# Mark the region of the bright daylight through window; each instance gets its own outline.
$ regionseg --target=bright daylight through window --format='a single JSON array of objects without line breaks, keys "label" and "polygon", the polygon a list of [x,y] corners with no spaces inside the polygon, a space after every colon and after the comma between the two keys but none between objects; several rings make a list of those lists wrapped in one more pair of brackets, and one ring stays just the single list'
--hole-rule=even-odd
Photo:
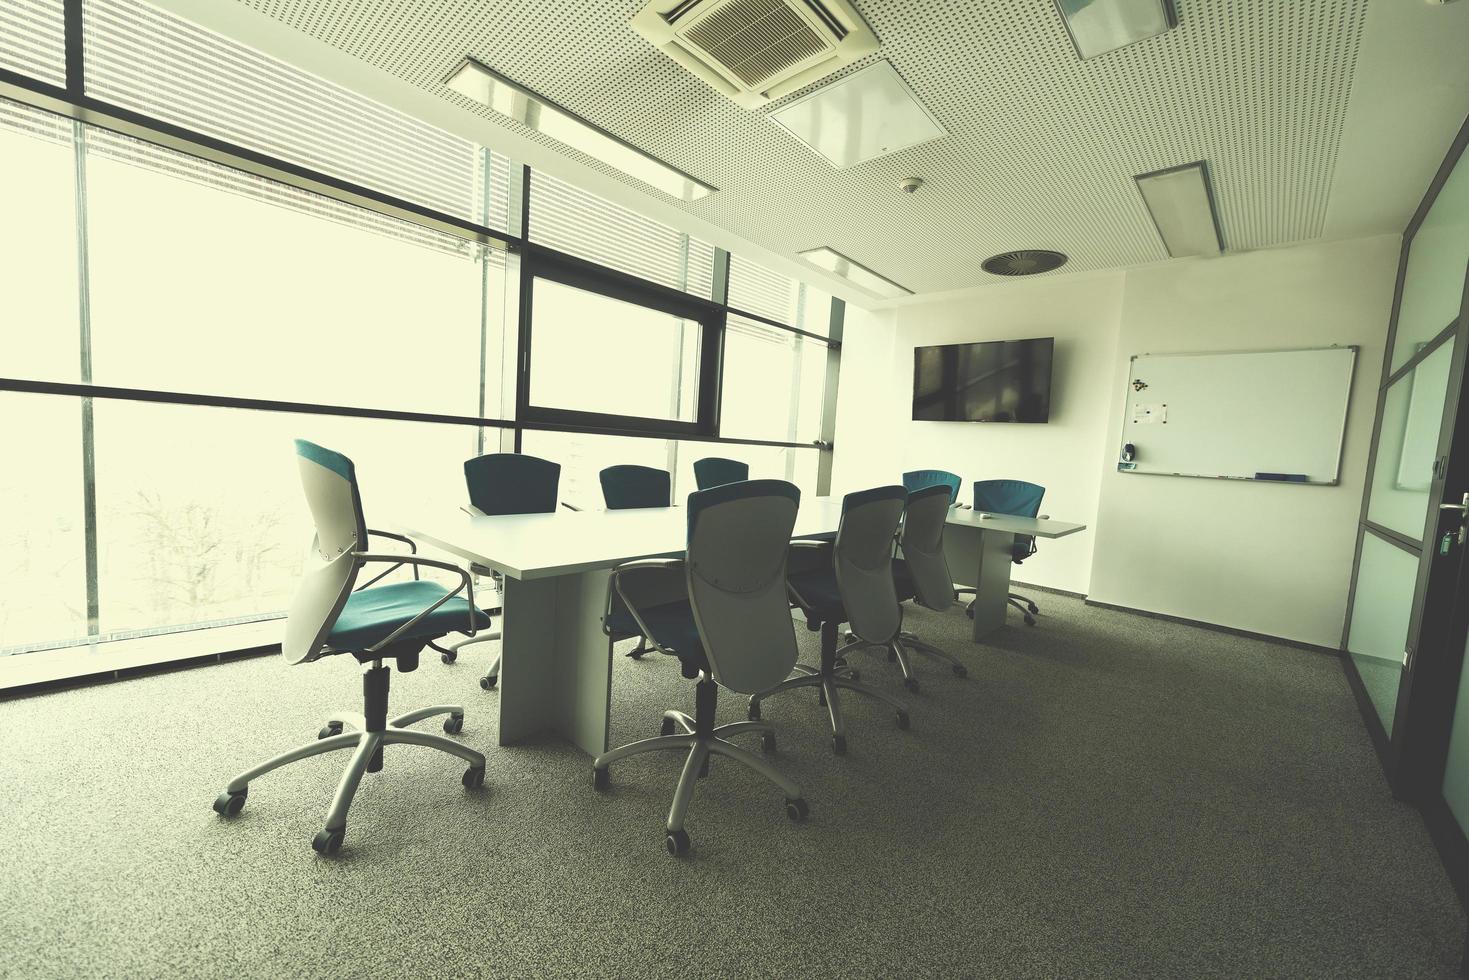
[{"label": "bright daylight through window", "polygon": [[[0,528],[0,655],[278,619],[291,597],[310,532],[291,445],[299,437],[332,447],[356,460],[369,520],[379,523],[426,495],[458,500],[466,458],[515,448],[562,464],[562,499],[582,509],[602,506],[598,471],[621,462],[669,469],[676,503],[694,489],[693,460],[713,454],[748,461],[752,475],[780,477],[817,491],[834,300],[831,296],[551,175],[540,172],[137,0],[83,0],[85,94],[106,110],[80,122],[53,110],[68,103],[65,22],[59,0],[21,0],[0,6],[0,69],[17,78],[0,104],[2,292],[0,296],[0,400],[13,461],[0,476],[8,518]],[[528,194],[523,239],[511,204]],[[206,636],[197,652],[231,648]]]}]

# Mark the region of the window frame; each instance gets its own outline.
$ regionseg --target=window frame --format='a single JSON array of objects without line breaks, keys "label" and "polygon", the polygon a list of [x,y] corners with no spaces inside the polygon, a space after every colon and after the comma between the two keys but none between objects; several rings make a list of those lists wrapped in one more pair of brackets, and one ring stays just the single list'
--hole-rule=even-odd
[{"label": "window frame", "polygon": [[[542,246],[526,245],[522,263],[515,418],[518,424],[563,426],[669,438],[718,437],[725,314],[722,308],[700,298]],[[592,412],[532,404],[530,397],[531,366],[534,355],[534,291],[537,278],[698,323],[700,327],[700,350],[695,380],[695,420],[691,422],[608,412]]]}]

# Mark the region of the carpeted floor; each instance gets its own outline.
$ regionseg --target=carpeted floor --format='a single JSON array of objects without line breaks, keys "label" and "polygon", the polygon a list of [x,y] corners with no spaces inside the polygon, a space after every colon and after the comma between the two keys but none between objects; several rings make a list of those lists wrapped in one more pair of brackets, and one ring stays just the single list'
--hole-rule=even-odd
[{"label": "carpeted floor", "polygon": [[[764,716],[779,726],[779,764],[803,784],[813,812],[804,826],[787,821],[779,793],[754,774],[718,760],[696,795],[688,824],[695,850],[681,861],[663,851],[662,822],[682,758],[660,753],[614,766],[612,792],[593,792],[587,758],[563,743],[499,750],[492,742],[497,698],[476,687],[487,654],[395,678],[394,708],[459,699],[470,711],[462,738],[489,755],[486,792],[466,793],[457,761],[423,749],[395,746],[358,793],[342,854],[326,860],[310,851],[345,754],[322,756],[259,779],[236,820],[218,819],[209,805],[232,773],[313,735],[329,709],[355,707],[360,682],[344,658],[295,668],[264,657],[0,702],[0,975],[20,977],[307,976],[1140,976],[1416,977],[1454,975],[1465,933],[1465,919],[1416,812],[1391,800],[1340,665],[1331,657],[1042,596],[1040,627],[1010,626],[992,645],[969,644],[963,614],[909,613],[909,627],[968,660],[967,681],[926,659],[910,732],[898,731],[886,708],[848,698],[849,755],[834,758],[813,691],[770,699]],[[665,658],[618,659],[614,669],[613,744],[655,733],[663,707],[692,708],[692,687]],[[901,692],[895,669],[871,656],[863,678]],[[726,697],[720,717],[743,718],[743,704]],[[801,632],[804,655],[813,660],[816,636]]]}]

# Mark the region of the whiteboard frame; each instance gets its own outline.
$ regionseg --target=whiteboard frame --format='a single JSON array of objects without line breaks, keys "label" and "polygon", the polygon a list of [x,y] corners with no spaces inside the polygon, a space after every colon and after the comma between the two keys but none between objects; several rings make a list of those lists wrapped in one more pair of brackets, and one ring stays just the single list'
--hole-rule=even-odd
[{"label": "whiteboard frame", "polygon": [[[1123,388],[1122,439],[1117,448],[1117,469],[1119,473],[1144,476],[1179,477],[1294,486],[1340,486],[1346,435],[1360,352],[1360,344],[1330,344],[1307,347],[1237,349],[1233,350],[1189,351],[1151,351],[1132,355],[1129,360],[1127,378]],[[1334,478],[1328,481],[1313,480],[1301,481],[1262,480],[1252,476],[1234,476],[1217,474],[1141,471],[1131,467],[1122,461],[1123,446],[1128,443],[1126,422],[1133,393],[1131,389],[1132,379],[1136,377],[1135,363],[1139,358],[1154,357],[1185,357],[1309,352],[1348,349],[1351,353],[1351,369],[1348,377],[1347,392],[1338,439]]]}]

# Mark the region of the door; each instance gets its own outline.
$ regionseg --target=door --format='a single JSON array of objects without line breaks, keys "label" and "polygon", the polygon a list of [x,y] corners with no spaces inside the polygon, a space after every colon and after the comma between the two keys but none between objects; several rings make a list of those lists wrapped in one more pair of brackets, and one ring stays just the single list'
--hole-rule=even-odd
[{"label": "door", "polygon": [[[1365,698],[1394,793],[1401,798],[1427,803],[1440,799],[1469,624],[1469,579],[1466,575],[1469,531],[1469,394],[1463,383],[1469,344],[1469,318],[1462,316],[1469,279],[1469,163],[1459,165],[1469,131],[1466,123],[1406,234],[1382,379],[1344,639],[1351,667]],[[1461,718],[1464,739],[1469,750],[1469,718]]]}]

